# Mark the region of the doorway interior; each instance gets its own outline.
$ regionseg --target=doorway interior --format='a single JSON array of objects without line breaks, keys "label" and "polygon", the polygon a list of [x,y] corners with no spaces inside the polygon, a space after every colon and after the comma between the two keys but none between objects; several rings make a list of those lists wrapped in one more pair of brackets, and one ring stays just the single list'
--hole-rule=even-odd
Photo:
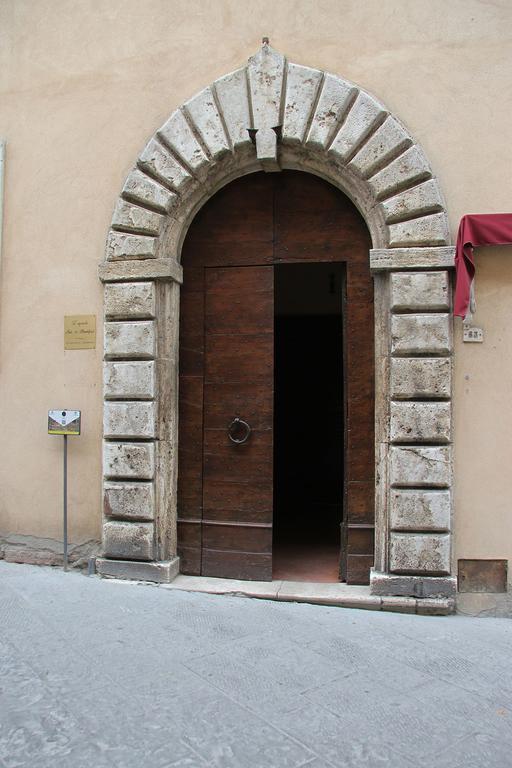
[{"label": "doorway interior", "polygon": [[340,555],[344,489],[344,445],[343,321],[344,263],[301,263],[276,265],[274,275],[274,498],[273,521],[273,578],[300,581],[335,582],[340,580]]}]

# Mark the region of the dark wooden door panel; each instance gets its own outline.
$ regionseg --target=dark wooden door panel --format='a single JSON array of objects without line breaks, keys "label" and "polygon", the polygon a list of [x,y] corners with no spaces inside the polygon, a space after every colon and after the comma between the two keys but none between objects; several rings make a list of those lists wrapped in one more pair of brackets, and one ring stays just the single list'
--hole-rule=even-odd
[{"label": "dark wooden door panel", "polygon": [[265,391],[262,386],[256,393],[252,382],[244,381],[222,381],[217,384],[209,382],[209,394],[210,400],[208,412],[204,414],[204,422],[205,428],[226,430],[225,415],[226,401],[238,414],[242,408],[245,414],[245,418],[254,430],[267,430],[272,429],[273,421],[273,391]]},{"label": "dark wooden door panel", "polygon": [[202,570],[210,576],[215,577],[259,581],[268,581],[272,570],[272,554],[245,552],[233,552],[221,550],[212,550],[204,549],[202,556]]},{"label": "dark wooden door panel", "polygon": [[258,476],[254,479],[246,478],[242,480],[217,480],[210,477],[208,498],[203,510],[204,519],[231,521],[241,521],[247,523],[272,523],[273,503],[272,487],[268,483],[262,484]]},{"label": "dark wooden door panel", "polygon": [[[273,476],[272,415],[273,371],[273,266],[256,267],[206,268],[205,273],[205,335],[203,457],[203,514],[202,575],[271,580],[272,530],[268,512],[268,501],[272,498]],[[236,416],[248,423],[253,431],[244,444],[235,444],[229,438],[228,427]],[[219,483],[237,485],[237,493],[228,495],[219,503]],[[251,505],[256,483],[265,502],[258,501],[255,507]],[[265,404],[265,410],[260,416],[254,411],[258,403]],[[213,505],[215,509],[214,519],[208,516]],[[227,569],[221,569],[221,553]]]}]

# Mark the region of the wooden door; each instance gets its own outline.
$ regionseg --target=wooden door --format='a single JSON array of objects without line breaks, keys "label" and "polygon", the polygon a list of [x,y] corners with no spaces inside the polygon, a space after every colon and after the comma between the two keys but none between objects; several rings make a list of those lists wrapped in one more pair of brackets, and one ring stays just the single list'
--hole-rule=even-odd
[{"label": "wooden door", "polygon": [[[272,352],[273,345],[272,264],[302,262],[345,262],[346,284],[344,331],[345,361],[345,465],[339,481],[345,488],[343,517],[342,578],[349,583],[368,583],[373,557],[374,500],[374,386],[373,287],[369,267],[370,238],[363,220],[349,199],[322,179],[303,173],[287,171],[277,174],[252,174],[231,183],[214,196],[197,215],[185,240],[182,256],[184,271],[180,316],[180,384],[178,511],[178,549],[183,573],[255,579],[271,579],[272,472]],[[237,415],[255,429],[246,445],[234,445],[228,440],[227,427]]]}]

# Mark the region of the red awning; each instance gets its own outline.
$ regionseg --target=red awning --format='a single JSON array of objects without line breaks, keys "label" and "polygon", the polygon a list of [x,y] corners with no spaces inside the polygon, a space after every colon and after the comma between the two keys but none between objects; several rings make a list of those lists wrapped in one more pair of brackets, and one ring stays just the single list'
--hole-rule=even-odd
[{"label": "red awning", "polygon": [[493,245],[505,245],[512,244],[512,214],[481,214],[479,215],[465,215],[461,220],[458,232],[455,258],[456,278],[454,309],[454,316],[466,317],[473,308],[471,304],[471,293],[475,270],[473,255],[474,246]]}]

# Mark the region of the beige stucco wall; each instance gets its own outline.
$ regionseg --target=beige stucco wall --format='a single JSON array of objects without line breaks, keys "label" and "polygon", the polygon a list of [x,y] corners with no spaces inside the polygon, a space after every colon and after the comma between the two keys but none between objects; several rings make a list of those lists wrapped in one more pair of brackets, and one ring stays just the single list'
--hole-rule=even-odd
[{"label": "beige stucco wall", "polygon": [[[461,214],[510,210],[512,155],[510,151],[510,30],[512,7],[508,1],[490,3],[473,0],[350,0],[213,0],[5,0],[0,5],[0,137],[7,140],[3,251],[0,281],[0,403],[3,432],[0,462],[0,534],[21,533],[59,538],[61,534],[61,439],[46,435],[46,412],[56,406],[83,410],[83,436],[70,440],[70,536],[75,542],[100,536],[101,360],[101,289],[96,273],[113,207],[129,168],[147,140],[177,106],[214,79],[241,65],[257,49],[263,34],[293,61],[335,72],[378,96],[422,144],[445,193],[454,235]],[[512,474],[507,469],[508,419],[507,386],[512,372],[511,337],[512,304],[507,298],[512,278],[510,252],[480,254],[477,320],[486,330],[484,345],[457,345],[455,394],[457,555],[469,557],[512,557],[512,535],[507,502],[512,495]],[[63,315],[93,313],[98,316],[97,350],[63,352]]]}]

